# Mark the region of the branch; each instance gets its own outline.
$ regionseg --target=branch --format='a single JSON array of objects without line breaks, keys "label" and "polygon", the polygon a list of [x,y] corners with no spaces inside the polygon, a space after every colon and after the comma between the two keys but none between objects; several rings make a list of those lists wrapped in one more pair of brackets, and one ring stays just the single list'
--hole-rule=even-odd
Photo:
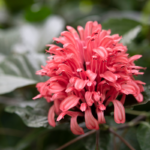
[{"label": "branch", "polygon": [[[76,138],[63,145],[57,149],[55,150],[61,150],[70,145],[80,140],[81,139],[82,139],[94,133],[96,133],[96,130],[92,130],[88,132],[80,136],[79,136]],[[113,129],[118,130],[130,127],[135,125],[139,123],[139,121],[140,121],[146,118],[146,116],[139,116],[137,117],[130,122],[128,123],[126,123],[116,128]],[[108,126],[105,128],[111,132],[110,130],[111,130],[115,131],[112,129],[114,127],[110,128]],[[98,144],[99,145],[97,140],[96,142],[96,146]],[[96,137],[96,141],[97,139],[98,134]],[[114,135],[118,136],[116,134],[118,133],[114,134]],[[132,149],[130,150],[134,150],[136,149]]]},{"label": "branch", "polygon": [[132,126],[139,124],[141,120],[145,119],[147,117],[145,116],[139,115],[141,116],[139,116],[135,118],[131,121],[129,123],[125,123],[125,124],[119,126],[119,127],[113,129],[118,130],[131,127]]},{"label": "branch", "polygon": [[96,150],[99,150],[99,130],[97,130],[96,133]]},{"label": "branch", "polygon": [[98,130],[92,130],[88,132],[80,136],[79,136],[76,138],[63,145],[57,149],[55,150],[61,150],[70,145],[88,136],[96,132]]},{"label": "branch", "polygon": [[135,110],[127,109],[124,111],[128,114],[136,115],[140,116],[138,115],[146,116],[150,116],[150,112],[139,111]]},{"label": "branch", "polygon": [[130,150],[135,150],[127,141],[118,134],[111,128],[109,128],[109,131],[119,138],[125,145],[126,143],[126,147],[127,145]]}]

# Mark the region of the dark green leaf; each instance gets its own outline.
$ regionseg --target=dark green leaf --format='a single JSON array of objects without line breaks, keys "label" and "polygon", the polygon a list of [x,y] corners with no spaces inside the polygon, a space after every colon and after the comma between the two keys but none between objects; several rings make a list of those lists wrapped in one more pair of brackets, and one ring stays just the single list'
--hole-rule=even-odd
[{"label": "dark green leaf", "polygon": [[110,133],[107,131],[100,131],[100,150],[108,150],[109,149],[109,145],[111,138]]},{"label": "dark green leaf", "polygon": [[[123,131],[125,132],[119,132],[120,136],[122,136],[128,143],[129,141],[130,146],[131,144],[133,148],[134,146],[135,150],[141,150],[138,142],[136,136],[136,132],[135,128],[131,128],[129,129]],[[130,150],[126,145],[119,140],[118,143],[120,143],[119,146],[120,144],[119,150]]]},{"label": "dark green leaf", "polygon": [[[55,131],[55,129],[50,131],[45,141],[44,140],[44,144],[43,146],[45,147],[45,149],[51,150],[55,150],[59,147],[65,144],[73,139],[77,137],[78,136],[76,136],[71,132],[69,126],[67,129],[63,129],[63,130],[58,127],[60,127],[63,125],[59,125]],[[85,149],[84,144],[82,140],[80,140],[70,145],[63,149],[66,150],[86,150],[86,147]],[[44,145],[48,145],[46,146],[44,146]]]},{"label": "dark green leaf", "polygon": [[24,138],[19,141],[13,150],[22,150],[30,145],[31,143],[37,139],[37,137],[41,136],[41,135],[47,131],[48,130],[42,129],[36,129],[34,130],[30,133],[24,137]]},{"label": "dark green leaf", "polygon": [[[108,150],[110,142],[111,136],[110,138],[110,133],[107,131],[102,131],[100,128],[99,139],[99,149],[102,150]],[[83,142],[87,150],[95,150],[96,146],[96,133],[94,133],[94,134],[84,139],[83,138]]]},{"label": "dark green leaf", "polygon": [[26,10],[25,15],[26,20],[30,21],[31,22],[35,22],[42,21],[43,20],[51,14],[51,12],[50,8],[46,6],[42,6],[42,7],[37,5],[33,5],[33,6]]},{"label": "dark green leaf", "polygon": [[30,102],[22,104],[20,102],[20,106],[7,106],[5,110],[10,113],[14,113],[20,116],[23,121],[27,126],[32,127],[45,127],[49,124],[46,123],[48,123],[47,119],[48,107],[47,103],[43,100],[38,100],[40,101],[36,101],[33,103],[34,102],[28,103]]},{"label": "dark green leaf", "polygon": [[34,0],[20,0],[22,1],[18,0],[14,0],[12,1],[8,0],[4,0],[6,5],[11,12],[17,12],[26,7],[31,5],[32,3],[33,5]]},{"label": "dark green leaf", "polygon": [[144,122],[142,123],[141,124],[138,128],[137,131],[137,138],[139,143],[142,150],[150,150],[150,140],[149,142],[150,136],[150,125],[148,123]]},{"label": "dark green leaf", "polygon": [[89,150],[95,150],[96,146],[96,134],[94,133],[95,134],[91,135],[88,137],[82,140],[86,149]]}]

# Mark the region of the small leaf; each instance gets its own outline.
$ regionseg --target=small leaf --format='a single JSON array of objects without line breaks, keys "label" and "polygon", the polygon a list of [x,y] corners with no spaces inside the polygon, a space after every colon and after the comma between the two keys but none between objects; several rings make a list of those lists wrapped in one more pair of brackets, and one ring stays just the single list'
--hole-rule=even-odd
[{"label": "small leaf", "polygon": [[32,7],[30,7],[30,8],[26,10],[25,15],[25,19],[31,22],[35,22],[42,21],[43,20],[51,14],[51,12],[50,8],[46,6],[41,6],[43,7],[36,5],[32,5]]},{"label": "small leaf", "polygon": [[137,138],[139,143],[142,150],[149,150],[150,148],[150,141],[149,143],[150,135],[150,125],[148,123],[144,122],[142,123],[141,123],[137,130]]}]

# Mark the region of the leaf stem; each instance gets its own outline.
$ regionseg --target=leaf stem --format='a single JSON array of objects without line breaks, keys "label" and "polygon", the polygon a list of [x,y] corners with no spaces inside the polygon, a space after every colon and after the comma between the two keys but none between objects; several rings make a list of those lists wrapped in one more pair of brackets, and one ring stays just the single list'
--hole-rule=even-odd
[{"label": "leaf stem", "polygon": [[127,145],[130,150],[135,150],[127,141],[118,134],[111,128],[109,128],[109,131],[116,136],[125,144],[126,144],[126,147]]},{"label": "leaf stem", "polygon": [[97,130],[96,133],[96,150],[99,150],[99,130]]},{"label": "leaf stem", "polygon": [[150,116],[150,112],[137,111],[137,110],[126,109],[125,112],[129,114],[136,115]]},{"label": "leaf stem", "polygon": [[76,138],[70,141],[58,148],[55,150],[61,150],[70,145],[88,136],[96,132],[98,130],[92,130],[88,132],[80,136],[79,136]]},{"label": "leaf stem", "polygon": [[131,121],[120,126],[116,128],[113,129],[118,130],[131,127],[132,126],[134,126],[140,123],[140,121],[146,118],[146,116],[141,115],[135,118]]}]

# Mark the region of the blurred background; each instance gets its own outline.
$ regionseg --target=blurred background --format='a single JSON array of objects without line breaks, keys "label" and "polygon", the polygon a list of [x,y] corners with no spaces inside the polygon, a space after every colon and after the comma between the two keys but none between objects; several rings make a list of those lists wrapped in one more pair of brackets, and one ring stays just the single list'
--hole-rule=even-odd
[{"label": "blurred background", "polygon": [[[149,85],[150,83],[150,6],[150,0],[0,0],[0,150],[52,150],[75,137],[70,131],[68,124],[53,129],[47,125],[47,117],[48,104],[43,100],[32,101],[32,99],[38,93],[35,87],[36,82],[45,81],[46,79],[35,75],[35,72],[40,69],[40,67],[46,63],[45,45],[53,42],[52,37],[58,37],[61,31],[66,30],[65,25],[70,25],[75,28],[79,25],[84,26],[87,21],[97,21],[102,24],[103,29],[111,29],[112,34],[117,33],[123,36],[122,42],[128,46],[128,51],[131,56],[137,54],[142,54],[143,56],[136,64],[147,68],[144,75],[137,78],[145,82]],[[95,138],[89,139],[85,142],[81,141],[65,149],[78,150],[92,150],[91,146],[87,145],[91,142],[95,143]],[[135,129],[132,129],[127,131],[125,138],[130,138],[130,142],[135,146],[136,150],[140,150],[140,147],[134,137]],[[108,135],[103,139],[102,150],[111,150],[110,136]],[[137,110],[149,110],[150,104],[138,106],[133,109]],[[123,145],[121,145],[119,150],[128,150],[128,148]],[[128,115],[126,120],[130,120],[134,116]]]}]

